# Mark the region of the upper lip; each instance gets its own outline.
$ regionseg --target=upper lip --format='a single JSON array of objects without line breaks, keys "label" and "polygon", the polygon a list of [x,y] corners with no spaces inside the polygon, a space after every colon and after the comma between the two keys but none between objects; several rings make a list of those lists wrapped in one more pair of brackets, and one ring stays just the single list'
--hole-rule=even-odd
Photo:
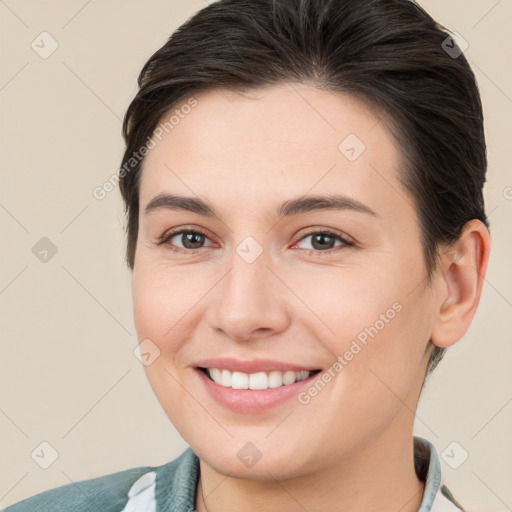
[{"label": "upper lip", "polygon": [[213,368],[226,369],[232,372],[236,371],[249,374],[259,372],[280,371],[284,372],[289,371],[311,371],[318,370],[318,367],[304,366],[275,360],[263,359],[256,359],[245,361],[227,357],[213,358],[196,361],[193,366],[203,368]]}]

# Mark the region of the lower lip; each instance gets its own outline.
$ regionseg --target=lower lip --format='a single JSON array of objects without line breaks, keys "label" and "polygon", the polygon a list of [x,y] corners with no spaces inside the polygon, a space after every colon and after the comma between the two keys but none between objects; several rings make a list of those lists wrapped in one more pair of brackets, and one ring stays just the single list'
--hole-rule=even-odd
[{"label": "lower lip", "polygon": [[201,370],[195,368],[194,370],[198,375],[212,398],[221,405],[237,412],[247,414],[263,413],[297,396],[303,388],[308,387],[320,372],[310,375],[307,379],[275,388],[270,388],[263,390],[235,389],[222,386],[216,383],[212,380]]}]

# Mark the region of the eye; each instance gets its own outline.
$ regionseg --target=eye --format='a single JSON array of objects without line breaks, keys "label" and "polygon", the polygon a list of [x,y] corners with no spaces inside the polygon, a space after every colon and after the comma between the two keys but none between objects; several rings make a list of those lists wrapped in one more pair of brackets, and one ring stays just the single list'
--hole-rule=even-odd
[{"label": "eye", "polygon": [[[167,244],[173,251],[181,253],[192,254],[199,252],[202,247],[201,246],[208,237],[204,232],[196,229],[181,229],[173,231],[167,233],[158,241],[157,245]],[[182,242],[182,248],[171,241],[175,238]]]},{"label": "eye", "polygon": [[[195,254],[205,247],[205,240],[209,240],[208,236],[203,231],[196,229],[185,229],[181,228],[164,234],[157,243],[158,246],[163,244],[167,245],[175,252],[186,254]],[[329,254],[345,246],[349,247],[355,245],[354,242],[345,237],[340,234],[327,230],[321,231],[312,231],[302,236],[298,243],[302,242],[311,236],[313,249],[303,249],[309,254]],[[182,244],[181,247],[172,240],[176,238]],[[333,246],[336,240],[342,242],[337,246]]]},{"label": "eye", "polygon": [[[299,243],[312,236],[312,245],[314,249],[305,249],[308,254],[320,254],[331,253],[340,249],[340,247],[347,246],[354,246],[354,242],[339,234],[331,231],[311,231],[302,237],[299,241]],[[337,239],[342,243],[337,246],[333,245]]]}]

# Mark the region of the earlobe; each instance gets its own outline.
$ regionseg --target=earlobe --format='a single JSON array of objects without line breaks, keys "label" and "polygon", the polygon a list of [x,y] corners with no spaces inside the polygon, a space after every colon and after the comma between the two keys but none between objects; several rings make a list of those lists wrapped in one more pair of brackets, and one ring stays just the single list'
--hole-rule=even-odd
[{"label": "earlobe", "polygon": [[443,292],[439,294],[438,312],[434,325],[431,338],[433,344],[439,347],[447,347],[459,341],[467,331],[476,312],[480,298],[490,252],[490,236],[486,227],[480,220],[474,219],[466,224],[459,238],[441,258],[439,279]]}]

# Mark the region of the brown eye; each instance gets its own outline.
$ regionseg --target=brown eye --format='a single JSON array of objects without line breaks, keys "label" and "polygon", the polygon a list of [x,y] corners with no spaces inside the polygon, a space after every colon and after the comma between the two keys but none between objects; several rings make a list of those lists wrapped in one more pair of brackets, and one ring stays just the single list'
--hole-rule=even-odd
[{"label": "brown eye", "polygon": [[195,249],[200,248],[204,241],[204,235],[196,232],[182,232],[173,236],[181,236],[180,240],[185,248],[190,249]]},{"label": "brown eye", "polygon": [[[206,234],[197,230],[187,230],[181,229],[164,235],[158,243],[158,245],[166,244],[174,251],[184,253],[194,253],[202,249],[205,239],[209,239]],[[178,241],[182,246],[177,245]],[[176,238],[175,242],[171,241]]]},{"label": "brown eye", "polygon": [[[311,245],[314,249],[303,248],[310,253],[330,253],[338,249],[338,247],[353,246],[353,242],[336,233],[329,231],[314,231],[305,235],[300,239],[299,243],[311,237]],[[337,246],[334,245],[337,240],[342,243]]]}]

